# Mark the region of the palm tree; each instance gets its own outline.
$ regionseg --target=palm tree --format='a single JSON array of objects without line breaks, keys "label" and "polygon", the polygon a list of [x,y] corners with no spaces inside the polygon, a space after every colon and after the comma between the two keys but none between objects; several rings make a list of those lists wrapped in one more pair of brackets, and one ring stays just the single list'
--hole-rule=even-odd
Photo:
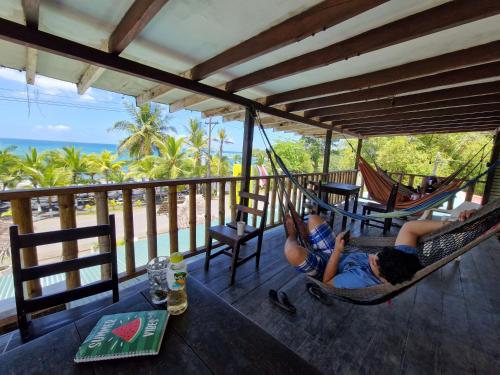
[{"label": "palm tree", "polygon": [[194,176],[202,176],[202,167],[201,163],[203,154],[207,155],[206,148],[208,144],[208,139],[205,134],[205,131],[201,124],[198,120],[194,119],[190,119],[189,124],[186,128],[188,135],[185,141],[188,146],[191,153],[194,166],[193,171]]},{"label": "palm tree", "polygon": [[187,156],[184,150],[185,139],[182,137],[176,139],[174,136],[167,136],[165,141],[159,148],[160,155],[158,167],[163,178],[172,179],[186,175],[189,169]]},{"label": "palm tree", "polygon": [[267,155],[266,155],[265,151],[261,150],[254,150],[253,155],[256,159],[256,163],[258,166],[262,166],[265,164]]},{"label": "palm tree", "polygon": [[[235,143],[231,140],[226,132],[225,128],[223,128],[218,131],[218,136],[215,140],[219,143],[219,150],[218,154],[219,160],[223,160],[223,145],[226,144],[231,144]],[[221,171],[222,163],[219,163],[218,171],[218,175],[221,176]]]},{"label": "palm tree", "polygon": [[159,145],[163,143],[167,132],[171,131],[175,132],[175,128],[166,125],[166,119],[163,115],[161,107],[157,106],[153,106],[148,103],[137,108],[128,103],[124,103],[133,121],[122,121],[116,122],[110,130],[115,131],[123,131],[128,133],[128,136],[119,143],[118,152],[121,153],[128,151],[130,156],[137,160],[145,156],[154,154],[158,149]]},{"label": "palm tree", "polygon": [[63,147],[61,157],[62,157],[61,162],[63,167],[67,168],[71,173],[72,176],[71,181],[72,184],[76,184],[78,182],[78,178],[87,172],[88,165],[86,159],[83,157],[80,149],[77,149],[73,146],[69,147]]},{"label": "palm tree", "polygon": [[[44,163],[43,167],[39,169],[31,168],[30,172],[38,183],[40,187],[52,188],[54,187],[67,185],[71,183],[73,179],[73,172],[67,168],[63,167],[59,167],[53,164],[48,163]],[[49,212],[52,212],[52,196],[48,197]]]},{"label": "palm tree", "polygon": [[99,175],[104,177],[106,184],[109,184],[111,175],[121,170],[121,168],[125,165],[125,161],[117,161],[118,155],[114,154],[107,150],[105,150],[98,154],[93,153],[87,156],[88,171]]},{"label": "palm tree", "polygon": [[19,170],[20,159],[12,153],[16,148],[16,146],[11,146],[0,150],[0,181],[2,185],[2,190],[5,190],[7,188],[15,188],[20,181],[22,180],[22,176]]},{"label": "palm tree", "polygon": [[158,178],[158,161],[159,157],[155,155],[149,155],[137,160],[133,161],[130,165],[129,171],[126,175],[127,178],[139,179],[144,181],[145,180],[153,180]]}]

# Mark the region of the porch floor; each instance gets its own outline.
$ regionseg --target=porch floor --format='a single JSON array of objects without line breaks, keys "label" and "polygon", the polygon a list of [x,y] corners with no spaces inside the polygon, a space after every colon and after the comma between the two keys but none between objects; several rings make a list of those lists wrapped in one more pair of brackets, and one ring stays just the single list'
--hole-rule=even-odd
[{"label": "porch floor", "polygon": [[[209,272],[204,271],[202,259],[190,264],[190,276],[199,280],[233,306],[310,363],[325,373],[345,374],[370,373],[393,374],[432,374],[437,373],[466,374],[489,374],[498,373],[500,365],[500,245],[497,239],[492,238],[463,256],[462,261],[451,263],[388,303],[375,306],[358,306],[336,301],[328,308],[309,296],[305,288],[307,278],[288,265],[283,255],[284,233],[281,226],[265,233],[260,268],[256,271],[254,260],[238,267],[235,286],[229,287],[229,257],[222,256],[212,259]],[[268,301],[268,292],[270,288],[285,291],[297,308],[297,315],[289,315]],[[371,228],[362,235],[381,235],[381,229]],[[360,235],[357,222],[352,230],[354,236]],[[248,244],[248,249],[253,251],[253,244]],[[336,228],[340,224],[336,218]]]}]

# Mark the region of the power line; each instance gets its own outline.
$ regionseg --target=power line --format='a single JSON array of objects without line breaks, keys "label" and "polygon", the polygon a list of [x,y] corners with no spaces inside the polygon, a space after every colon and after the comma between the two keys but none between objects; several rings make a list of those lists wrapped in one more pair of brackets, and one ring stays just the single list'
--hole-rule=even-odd
[{"label": "power line", "polygon": [[27,103],[35,103],[43,105],[48,105],[60,107],[73,108],[85,109],[94,110],[98,110],[112,112],[126,112],[126,109],[115,108],[100,106],[94,106],[82,104],[55,101],[45,100],[31,100],[24,98],[14,98],[0,95],[0,101],[8,102]]}]

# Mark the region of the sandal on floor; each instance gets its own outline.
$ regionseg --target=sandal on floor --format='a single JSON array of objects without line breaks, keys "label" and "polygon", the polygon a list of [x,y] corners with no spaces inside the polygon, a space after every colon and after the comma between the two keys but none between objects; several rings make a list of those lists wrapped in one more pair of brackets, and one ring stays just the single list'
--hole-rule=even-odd
[{"label": "sandal on floor", "polygon": [[311,296],[312,296],[323,304],[328,306],[332,305],[332,301],[325,292],[323,292],[319,286],[313,283],[307,283],[306,286],[307,290]]},{"label": "sandal on floor", "polygon": [[293,314],[296,313],[296,309],[294,305],[289,301],[288,297],[285,292],[280,291],[279,293],[275,290],[270,288],[269,293],[269,298],[272,303],[284,310],[288,312]]}]

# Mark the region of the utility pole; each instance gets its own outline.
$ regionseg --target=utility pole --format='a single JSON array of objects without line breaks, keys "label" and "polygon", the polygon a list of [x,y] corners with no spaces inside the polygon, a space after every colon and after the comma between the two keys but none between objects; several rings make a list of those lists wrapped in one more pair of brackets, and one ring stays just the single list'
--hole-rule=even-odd
[{"label": "utility pole", "polygon": [[212,122],[212,117],[211,116],[205,124],[208,125],[208,147],[207,166],[207,177],[210,177],[210,171],[211,153],[211,146],[212,136],[212,132],[214,128],[218,123],[219,122]]}]

